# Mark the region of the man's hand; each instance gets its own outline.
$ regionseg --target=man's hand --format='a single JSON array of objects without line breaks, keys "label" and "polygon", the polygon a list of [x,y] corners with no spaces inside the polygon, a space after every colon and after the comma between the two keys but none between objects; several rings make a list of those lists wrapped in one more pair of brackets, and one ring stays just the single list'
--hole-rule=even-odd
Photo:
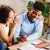
[{"label": "man's hand", "polygon": [[26,41],[26,37],[28,37],[26,35],[22,35],[22,36],[17,38],[18,42],[22,42]]},{"label": "man's hand", "polygon": [[20,38],[21,43],[22,42],[26,41],[26,37],[28,37],[26,35],[22,35]]}]

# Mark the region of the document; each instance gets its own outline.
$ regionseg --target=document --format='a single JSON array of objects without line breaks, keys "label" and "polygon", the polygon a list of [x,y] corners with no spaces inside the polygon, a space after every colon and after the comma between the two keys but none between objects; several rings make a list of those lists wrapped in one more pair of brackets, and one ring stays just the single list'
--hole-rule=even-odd
[{"label": "document", "polygon": [[30,43],[32,43],[37,44],[42,42],[42,41],[38,39],[38,40],[31,41]]},{"label": "document", "polygon": [[46,50],[48,49],[40,48],[36,48],[35,45],[29,44],[22,47],[19,47],[18,50]]}]

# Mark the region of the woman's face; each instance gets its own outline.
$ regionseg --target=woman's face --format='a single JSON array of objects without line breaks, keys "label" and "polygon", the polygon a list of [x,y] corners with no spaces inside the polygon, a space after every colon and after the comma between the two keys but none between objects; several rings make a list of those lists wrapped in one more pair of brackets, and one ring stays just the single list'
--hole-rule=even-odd
[{"label": "woman's face", "polygon": [[11,23],[14,21],[15,15],[13,14],[15,14],[12,10],[9,14],[8,18],[8,22]]}]

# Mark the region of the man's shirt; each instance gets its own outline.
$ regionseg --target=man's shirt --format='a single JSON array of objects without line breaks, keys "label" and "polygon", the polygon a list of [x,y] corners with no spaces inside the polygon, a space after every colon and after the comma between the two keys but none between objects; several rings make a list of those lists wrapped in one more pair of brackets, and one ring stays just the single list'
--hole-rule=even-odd
[{"label": "man's shirt", "polygon": [[16,28],[14,34],[14,40],[16,43],[17,40],[17,36],[18,38],[20,34],[21,35],[26,34],[27,36],[27,40],[31,40],[38,39],[40,38],[42,34],[43,22],[41,19],[38,19],[32,23],[30,22],[27,16],[27,13],[23,13],[25,14],[22,14],[16,17],[17,20],[20,20],[20,22],[18,26]]}]

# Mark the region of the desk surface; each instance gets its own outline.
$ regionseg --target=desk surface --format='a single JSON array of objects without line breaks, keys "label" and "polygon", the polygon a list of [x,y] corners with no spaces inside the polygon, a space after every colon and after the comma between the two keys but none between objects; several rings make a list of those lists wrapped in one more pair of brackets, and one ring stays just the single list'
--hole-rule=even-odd
[{"label": "desk surface", "polygon": [[22,43],[21,43],[10,46],[9,47],[10,50],[17,50],[17,48],[24,46],[27,44],[29,44],[29,42],[24,42]]},{"label": "desk surface", "polygon": [[31,41],[21,42],[18,44],[17,44],[10,46],[9,47],[10,50],[17,50],[17,48],[24,46],[33,42],[36,43],[36,44],[42,42],[39,40],[33,40],[35,41]]}]

